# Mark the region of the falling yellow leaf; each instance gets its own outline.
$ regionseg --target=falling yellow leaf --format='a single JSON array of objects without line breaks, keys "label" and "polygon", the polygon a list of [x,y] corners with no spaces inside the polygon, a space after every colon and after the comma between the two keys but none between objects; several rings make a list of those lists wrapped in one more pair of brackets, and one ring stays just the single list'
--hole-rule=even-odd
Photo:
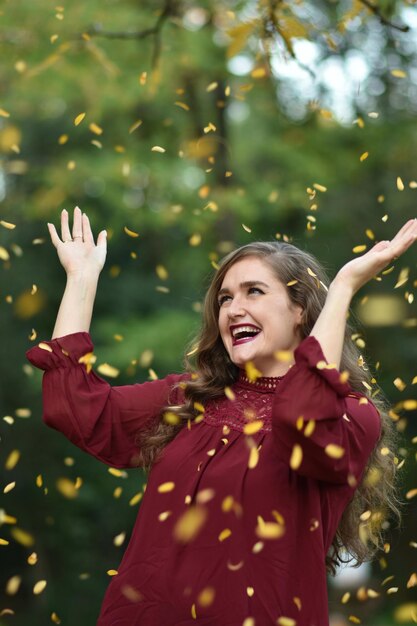
[{"label": "falling yellow leaf", "polygon": [[245,365],[245,367],[246,375],[250,382],[256,382],[257,379],[262,376],[262,373],[258,370],[257,369],[251,361],[248,361]]},{"label": "falling yellow leaf", "polygon": [[339,459],[343,457],[345,453],[345,449],[340,446],[336,444],[328,444],[325,448],[325,453],[330,457],[335,459]]},{"label": "falling yellow leaf", "polygon": [[244,425],[243,432],[247,435],[252,435],[256,433],[260,430],[261,430],[264,424],[262,420],[255,420],[253,421],[248,423]]},{"label": "falling yellow leaf", "polygon": [[287,363],[293,360],[294,356],[292,351],[283,350],[279,350],[279,351],[274,352],[274,358],[278,361]]},{"label": "falling yellow leaf", "polygon": [[250,450],[249,458],[248,463],[248,467],[249,469],[253,469],[257,466],[259,459],[259,451],[257,447],[256,446],[252,446]]},{"label": "falling yellow leaf", "polygon": [[409,267],[406,267],[401,269],[398,279],[394,287],[394,289],[398,288],[405,284],[408,280],[409,276]]},{"label": "falling yellow leaf", "polygon": [[363,252],[367,249],[367,245],[363,244],[364,245],[359,245],[355,246],[352,250],[353,253],[359,253]]},{"label": "falling yellow leaf", "polygon": [[408,73],[403,70],[399,69],[394,69],[390,71],[391,75],[397,78],[406,78]]},{"label": "falling yellow leaf", "polygon": [[129,129],[129,134],[133,133],[133,132],[143,124],[142,120],[138,120],[132,124]]},{"label": "falling yellow leaf", "polygon": [[86,115],[86,113],[84,112],[82,112],[75,117],[74,121],[74,125],[77,126],[83,121]]},{"label": "falling yellow leaf", "polygon": [[160,280],[167,280],[169,276],[167,269],[162,265],[157,265],[155,269],[157,275]]},{"label": "falling yellow leaf", "polygon": [[369,152],[366,152],[362,153],[360,157],[360,161],[362,162],[368,158],[369,154]]},{"label": "falling yellow leaf", "polygon": [[5,590],[8,595],[15,595],[19,589],[21,584],[21,577],[17,575],[13,576],[7,581]]},{"label": "falling yellow leaf", "polygon": [[133,238],[139,237],[139,233],[133,231],[126,227],[124,227],[124,232],[129,236]]},{"label": "falling yellow leaf", "polygon": [[7,250],[2,246],[0,246],[0,259],[6,261],[10,260],[10,256]]},{"label": "falling yellow leaf", "polygon": [[177,101],[173,104],[181,108],[186,111],[189,111],[190,109],[190,108],[186,103],[179,101]]},{"label": "falling yellow leaf", "polygon": [[47,581],[45,580],[40,580],[34,585],[33,589],[33,593],[36,595],[38,595],[43,592],[47,585]]},{"label": "falling yellow leaf", "polygon": [[397,177],[396,181],[397,187],[397,188],[399,191],[403,191],[404,189],[404,184],[401,178],[402,177]]},{"label": "falling yellow leaf", "polygon": [[16,527],[12,527],[10,532],[14,540],[18,543],[25,547],[29,547],[34,546],[35,540],[32,534],[20,528]]},{"label": "falling yellow leaf", "polygon": [[90,131],[97,135],[101,135],[103,133],[103,129],[95,123],[93,122],[94,123],[90,123],[89,127]]},{"label": "falling yellow leaf", "polygon": [[65,477],[57,478],[56,485],[57,489],[62,495],[68,499],[75,499],[78,495],[78,491],[74,483],[69,479]]},{"label": "falling yellow leaf", "polygon": [[175,488],[175,483],[171,481],[160,484],[158,487],[158,492],[161,493],[167,493],[171,491]]},{"label": "falling yellow leaf", "polygon": [[258,516],[258,524],[255,530],[257,536],[262,539],[277,539],[281,537],[285,534],[285,527],[283,524],[272,522],[265,522],[261,516]]},{"label": "falling yellow leaf", "polygon": [[13,230],[16,226],[15,224],[9,222],[3,221],[5,220],[0,220],[0,225],[7,229]]},{"label": "falling yellow leaf", "polygon": [[264,78],[267,74],[266,68],[264,67],[259,67],[252,70],[251,75],[252,78],[257,79]]},{"label": "falling yellow leaf", "polygon": [[220,533],[218,537],[218,541],[222,542],[223,541],[229,537],[231,536],[232,532],[229,528],[227,528],[220,532]]},{"label": "falling yellow leaf", "polygon": [[153,146],[151,149],[152,152],[165,153],[166,151],[166,149],[160,146]]},{"label": "falling yellow leaf", "polygon": [[242,226],[245,231],[249,233],[253,232],[252,231],[251,228],[246,225],[242,223]]},{"label": "falling yellow leaf", "polygon": [[20,451],[16,449],[13,449],[9,454],[6,460],[5,465],[5,469],[7,470],[11,470],[15,468],[20,459]]},{"label": "falling yellow leaf", "polygon": [[295,444],[292,451],[289,464],[290,464],[291,469],[296,470],[300,467],[302,461],[303,455],[302,449],[300,445],[299,444]]},{"label": "falling yellow leaf", "polygon": [[193,540],[198,535],[207,518],[207,509],[199,505],[195,506],[190,506],[182,516],[180,517],[175,525],[173,532],[174,537],[178,542],[187,543]]},{"label": "falling yellow leaf", "polygon": [[277,622],[276,622],[278,626],[296,626],[297,624],[296,620],[288,617],[287,617],[282,616],[278,618]]},{"label": "falling yellow leaf", "polygon": [[120,370],[114,367],[107,363],[102,363],[104,364],[100,364],[97,368],[98,373],[112,378],[116,378],[119,374]]},{"label": "falling yellow leaf", "polygon": [[211,605],[213,603],[215,596],[215,589],[212,587],[206,587],[199,593],[197,601],[200,606],[206,607]]}]

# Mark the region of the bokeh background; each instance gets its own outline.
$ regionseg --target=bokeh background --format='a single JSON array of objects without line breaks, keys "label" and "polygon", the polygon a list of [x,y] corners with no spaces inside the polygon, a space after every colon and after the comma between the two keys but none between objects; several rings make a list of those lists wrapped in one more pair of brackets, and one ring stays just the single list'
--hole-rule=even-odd
[{"label": "bokeh background", "polygon": [[[97,357],[96,369],[113,384],[128,384],[182,370],[182,354],[199,326],[202,297],[217,261],[235,246],[256,240],[286,239],[318,256],[332,277],[342,264],[382,239],[389,239],[406,220],[416,215],[417,173],[417,10],[414,0],[289,0],[96,0],[63,2],[3,0],[0,6],[0,346],[1,485],[0,526],[0,626],[44,626],[49,623],[90,626],[95,623],[104,591],[129,539],[146,479],[140,471],[115,471],[90,458],[41,423],[41,374],[24,359],[27,348],[50,337],[66,279],[48,235],[46,222],[59,223],[61,209],[78,205],[89,215],[95,234],[106,227],[109,235],[108,258],[101,277],[91,331]],[[377,382],[393,406],[392,417],[402,437],[397,455],[404,506],[402,529],[387,528],[386,549],[367,567],[343,570],[329,585],[332,624],[380,626],[417,623],[417,512],[416,443],[417,369],[416,246],[358,293],[351,309],[359,330],[351,340],[358,342]]]}]

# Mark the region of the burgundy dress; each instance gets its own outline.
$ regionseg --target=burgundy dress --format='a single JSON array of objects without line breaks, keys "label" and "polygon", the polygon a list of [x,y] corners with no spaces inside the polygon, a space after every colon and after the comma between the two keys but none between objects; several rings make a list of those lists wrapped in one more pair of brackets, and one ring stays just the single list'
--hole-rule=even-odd
[{"label": "burgundy dress", "polygon": [[[308,336],[295,351],[295,364],[283,378],[261,378],[251,384],[242,373],[226,397],[205,404],[204,418],[187,426],[165,447],[162,458],[152,468],[129,545],[105,595],[97,626],[273,626],[328,626],[325,558],[341,517],[380,435],[380,417],[375,407],[341,380],[338,370],[323,368],[324,358],[319,342]],[[150,420],[159,420],[164,405],[181,403],[182,389],[173,385],[189,376],[173,374],[162,380],[124,386],[111,386],[77,359],[94,349],[89,333],[79,332],[46,342],[53,352],[35,346],[26,353],[30,362],[46,371],[43,380],[44,420],[79,447],[110,466],[127,469],[137,463],[136,433]]]}]

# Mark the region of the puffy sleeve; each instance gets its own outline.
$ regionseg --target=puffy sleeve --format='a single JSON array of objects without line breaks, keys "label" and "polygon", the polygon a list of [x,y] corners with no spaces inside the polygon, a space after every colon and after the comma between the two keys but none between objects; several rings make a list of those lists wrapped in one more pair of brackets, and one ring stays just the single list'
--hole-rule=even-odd
[{"label": "puffy sleeve", "polygon": [[[79,332],[38,344],[25,353],[31,363],[44,371],[42,384],[43,402],[43,420],[49,426],[61,432],[72,442],[80,448],[107,464],[119,468],[138,466],[138,448],[136,442],[136,434],[153,419],[158,419],[164,405],[181,403],[182,390],[174,386],[187,375],[172,374],[163,379],[139,384],[120,386],[113,386],[96,374],[92,369],[88,372],[87,364],[94,347],[89,334],[85,332]],[[85,358],[79,363],[81,356]]]},{"label": "puffy sleeve", "polygon": [[295,351],[295,363],[279,384],[274,398],[273,411],[273,433],[275,449],[280,458],[284,458],[291,468],[300,474],[317,480],[340,484],[348,484],[352,487],[359,482],[371,453],[379,440],[381,427],[379,413],[373,404],[361,394],[353,391],[349,384],[341,379],[341,373],[336,369],[326,367],[327,363],[319,343],[315,337],[309,336],[301,342]]}]

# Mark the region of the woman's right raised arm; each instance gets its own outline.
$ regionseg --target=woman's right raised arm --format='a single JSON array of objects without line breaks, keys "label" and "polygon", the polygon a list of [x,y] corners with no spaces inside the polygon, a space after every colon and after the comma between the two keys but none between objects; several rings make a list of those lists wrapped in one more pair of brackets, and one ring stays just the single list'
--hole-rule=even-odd
[{"label": "woman's right raised arm", "polygon": [[106,230],[100,232],[95,245],[89,219],[77,206],[74,210],[72,236],[69,225],[69,216],[67,211],[63,210],[61,214],[61,239],[58,235],[54,224],[47,223],[52,242],[57,250],[59,259],[67,274],[67,283],[58,313],[52,336],[53,339],[78,332],[89,332],[99,276],[105,262],[107,247]]}]

